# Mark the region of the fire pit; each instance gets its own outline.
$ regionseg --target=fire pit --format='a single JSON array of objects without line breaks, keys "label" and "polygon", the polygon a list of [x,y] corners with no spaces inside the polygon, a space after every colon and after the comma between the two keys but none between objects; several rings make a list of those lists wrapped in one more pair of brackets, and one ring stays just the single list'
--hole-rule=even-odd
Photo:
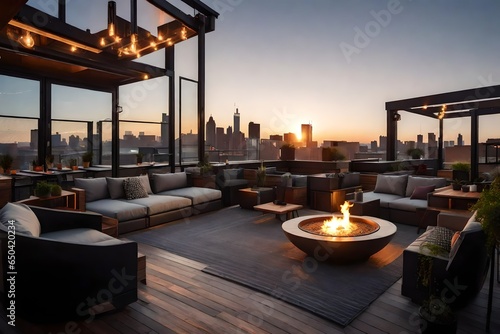
[{"label": "fire pit", "polygon": [[385,220],[373,217],[349,216],[349,203],[347,202],[341,206],[342,215],[315,215],[295,218],[287,221],[282,224],[283,231],[289,240],[297,247],[309,255],[320,261],[343,262],[341,263],[367,260],[372,255],[384,248],[391,240],[397,229],[395,225]]}]

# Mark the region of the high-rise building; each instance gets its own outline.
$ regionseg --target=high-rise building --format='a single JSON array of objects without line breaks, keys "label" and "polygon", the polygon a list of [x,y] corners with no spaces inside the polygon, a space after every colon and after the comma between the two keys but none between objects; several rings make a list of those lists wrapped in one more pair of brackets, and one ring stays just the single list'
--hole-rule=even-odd
[{"label": "high-rise building", "polygon": [[416,148],[423,150],[424,150],[423,135],[418,133],[417,138]]},{"label": "high-rise building", "polygon": [[370,148],[371,152],[377,152],[378,148],[377,143],[377,141],[373,140],[375,141],[371,141],[371,143]]},{"label": "high-rise building", "polygon": [[275,141],[283,141],[283,136],[279,135],[270,135],[269,139]]},{"label": "high-rise building", "polygon": [[379,149],[382,151],[386,151],[387,149],[387,136],[379,136]]},{"label": "high-rise building", "polygon": [[216,145],[216,124],[212,116],[212,114],[206,124],[206,140],[205,145],[208,147],[215,147]]},{"label": "high-rise building", "polygon": [[236,108],[236,111],[233,116],[234,133],[236,133],[236,134],[240,132],[240,115],[238,111],[238,108]]},{"label": "high-rise building", "polygon": [[215,145],[218,150],[224,150],[228,149],[227,137],[225,133],[224,132],[224,128],[220,127],[217,127],[216,130],[216,145]]},{"label": "high-rise building", "polygon": [[463,137],[459,132],[457,139],[457,146],[463,146],[464,144]]},{"label": "high-rise building", "polygon": [[260,124],[252,122],[249,122],[248,129],[248,138],[256,139],[260,139]]},{"label": "high-rise building", "polygon": [[284,134],[283,141],[290,144],[295,144],[297,142],[297,138],[295,134],[290,132]]},{"label": "high-rise building", "polygon": [[438,155],[438,144],[436,139],[436,135],[433,133],[428,133],[428,158],[431,158],[436,159]]},{"label": "high-rise building", "polygon": [[312,125],[310,124],[303,124],[301,125],[302,141],[306,147],[310,147],[312,143]]},{"label": "high-rise building", "polygon": [[30,148],[32,148],[33,149],[38,147],[38,129],[32,129],[31,132],[30,144]]},{"label": "high-rise building", "polygon": [[168,132],[169,124],[169,117],[166,113],[162,113],[161,130],[161,146],[166,148],[168,146],[169,130]]}]

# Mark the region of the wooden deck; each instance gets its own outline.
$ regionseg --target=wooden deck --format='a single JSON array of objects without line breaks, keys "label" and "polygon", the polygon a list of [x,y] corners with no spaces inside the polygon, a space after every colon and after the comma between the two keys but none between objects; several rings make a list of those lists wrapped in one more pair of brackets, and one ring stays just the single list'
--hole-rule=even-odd
[{"label": "wooden deck", "polygon": [[[201,272],[204,265],[151,246],[140,244],[139,251],[147,256],[147,285],[139,283],[139,301],[130,305],[126,309],[109,314],[105,314],[88,323],[84,321],[71,324],[35,325],[18,322],[17,333],[155,333],[351,333],[416,333],[419,319],[416,313],[418,307],[400,294],[401,279],[382,295],[363,313],[347,327],[343,328],[303,310],[279,300],[239,285]],[[488,280],[482,291],[472,304],[459,312],[459,333],[485,333],[486,312],[488,289]],[[495,281],[491,333],[500,333],[500,285]],[[5,327],[0,326],[0,332],[5,333]]]}]

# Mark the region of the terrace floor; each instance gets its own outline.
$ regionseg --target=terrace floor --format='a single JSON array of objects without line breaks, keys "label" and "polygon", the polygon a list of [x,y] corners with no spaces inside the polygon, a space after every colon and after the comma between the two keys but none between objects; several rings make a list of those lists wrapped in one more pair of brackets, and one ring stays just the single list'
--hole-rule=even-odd
[{"label": "terrace floor", "polygon": [[[155,333],[335,333],[418,333],[418,307],[400,294],[401,279],[385,292],[348,326],[343,328],[333,323],[287,303],[256,291],[220,278],[201,272],[205,265],[145,244],[139,244],[139,251],[147,256],[147,285],[139,283],[139,300],[118,312],[100,315],[92,321],[69,324],[35,325],[17,320],[17,330],[12,333]],[[485,328],[489,277],[482,290],[475,300],[466,308],[459,311],[459,333],[486,333]],[[494,282],[493,308],[490,333],[500,333],[500,284]],[[11,333],[10,328],[0,322],[0,333]]]}]

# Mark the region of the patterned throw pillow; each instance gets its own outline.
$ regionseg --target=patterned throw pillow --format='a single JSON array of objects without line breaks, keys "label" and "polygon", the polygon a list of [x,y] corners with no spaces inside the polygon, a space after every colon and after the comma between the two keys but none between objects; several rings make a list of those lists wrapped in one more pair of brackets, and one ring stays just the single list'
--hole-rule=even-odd
[{"label": "patterned throw pillow", "polygon": [[148,197],[148,194],[141,181],[138,177],[131,177],[133,178],[128,178],[123,181],[123,185],[125,193],[125,196],[128,200]]},{"label": "patterned throw pillow", "polygon": [[444,251],[449,252],[451,248],[451,240],[455,232],[455,231],[449,229],[444,227],[435,227],[427,237],[424,242],[425,243],[436,245],[443,249]]}]

